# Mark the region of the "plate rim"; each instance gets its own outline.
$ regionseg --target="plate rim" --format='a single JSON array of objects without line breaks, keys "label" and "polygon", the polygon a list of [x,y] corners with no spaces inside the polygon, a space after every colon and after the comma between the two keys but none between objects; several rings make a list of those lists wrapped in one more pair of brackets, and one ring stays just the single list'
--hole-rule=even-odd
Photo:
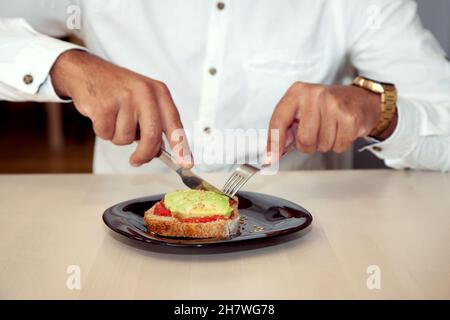
[{"label": "plate rim", "polygon": [[238,239],[231,241],[224,239],[221,241],[201,243],[178,243],[168,242],[148,237],[139,239],[130,235],[130,234],[113,227],[107,220],[107,215],[112,213],[112,209],[133,202],[142,202],[150,197],[164,195],[164,193],[145,196],[122,201],[107,208],[102,215],[102,219],[105,225],[112,231],[131,240],[150,245],[155,245],[174,248],[206,248],[237,245],[250,242],[267,240],[297,233],[310,227],[314,218],[310,212],[302,206],[291,201],[277,196],[265,194],[264,193],[248,191],[237,192],[244,195],[248,193],[265,196],[269,196],[275,198],[280,199],[301,208],[306,216],[306,221],[298,226],[281,230],[279,232],[268,235],[257,237]]}]

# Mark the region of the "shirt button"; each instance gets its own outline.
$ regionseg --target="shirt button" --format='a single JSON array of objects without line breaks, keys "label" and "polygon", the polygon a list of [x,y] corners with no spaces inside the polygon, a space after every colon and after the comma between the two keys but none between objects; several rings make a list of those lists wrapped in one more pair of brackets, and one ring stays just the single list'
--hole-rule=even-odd
[{"label": "shirt button", "polygon": [[223,10],[225,8],[225,4],[222,2],[218,2],[217,5],[218,10]]},{"label": "shirt button", "polygon": [[377,152],[381,152],[382,150],[382,148],[377,146],[375,146],[371,149],[373,149],[373,151]]},{"label": "shirt button", "polygon": [[209,74],[211,75],[215,75],[217,73],[217,69],[213,67],[212,66],[209,70]]},{"label": "shirt button", "polygon": [[33,81],[34,80],[32,75],[28,74],[26,74],[23,78],[23,82],[28,85],[32,83]]},{"label": "shirt button", "polygon": [[204,127],[203,130],[204,133],[209,134],[211,133],[211,128],[209,127]]}]

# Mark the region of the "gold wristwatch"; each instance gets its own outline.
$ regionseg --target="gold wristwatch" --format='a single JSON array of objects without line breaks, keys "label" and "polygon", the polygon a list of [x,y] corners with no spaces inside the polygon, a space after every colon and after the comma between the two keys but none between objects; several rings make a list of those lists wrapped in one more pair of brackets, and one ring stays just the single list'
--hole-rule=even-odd
[{"label": "gold wristwatch", "polygon": [[377,93],[381,95],[381,114],[377,124],[372,130],[368,136],[377,137],[386,130],[392,122],[395,116],[396,112],[397,94],[396,89],[394,85],[389,83],[383,83],[373,80],[359,76],[354,79],[352,84],[359,87],[366,89],[372,92]]}]

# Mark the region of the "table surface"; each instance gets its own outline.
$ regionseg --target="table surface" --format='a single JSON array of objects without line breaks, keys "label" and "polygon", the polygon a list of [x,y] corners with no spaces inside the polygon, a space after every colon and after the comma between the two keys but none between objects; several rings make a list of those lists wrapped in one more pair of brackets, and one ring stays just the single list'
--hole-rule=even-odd
[{"label": "table surface", "polygon": [[[175,174],[134,175],[0,175],[0,298],[123,299],[136,298],[141,299],[332,299],[425,298],[450,299],[450,174],[423,172],[381,170],[376,171],[309,171],[280,173],[275,176],[257,176],[248,183],[246,190],[261,192],[282,197],[302,205],[313,214],[314,220],[309,232],[290,241],[252,250],[212,254],[178,254],[150,251],[114,233],[105,226],[101,218],[103,211],[110,206],[125,200],[183,188]],[[374,265],[379,268],[380,289],[367,289],[368,267]],[[81,289],[69,289],[66,282],[74,277],[68,269],[72,264],[80,267]],[[219,186],[225,181],[226,174],[204,174],[205,178]]]}]

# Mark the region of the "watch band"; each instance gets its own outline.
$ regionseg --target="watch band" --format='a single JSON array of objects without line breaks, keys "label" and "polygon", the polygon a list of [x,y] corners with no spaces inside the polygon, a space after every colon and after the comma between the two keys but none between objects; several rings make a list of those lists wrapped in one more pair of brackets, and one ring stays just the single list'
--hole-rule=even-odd
[{"label": "watch band", "polygon": [[381,98],[381,110],[380,117],[376,125],[372,130],[369,135],[370,136],[377,137],[387,129],[391,123],[394,118],[396,112],[397,94],[396,89],[394,85],[389,83],[383,83],[373,80],[359,76],[354,79],[352,84],[359,87],[366,89],[372,92],[380,94]]}]

